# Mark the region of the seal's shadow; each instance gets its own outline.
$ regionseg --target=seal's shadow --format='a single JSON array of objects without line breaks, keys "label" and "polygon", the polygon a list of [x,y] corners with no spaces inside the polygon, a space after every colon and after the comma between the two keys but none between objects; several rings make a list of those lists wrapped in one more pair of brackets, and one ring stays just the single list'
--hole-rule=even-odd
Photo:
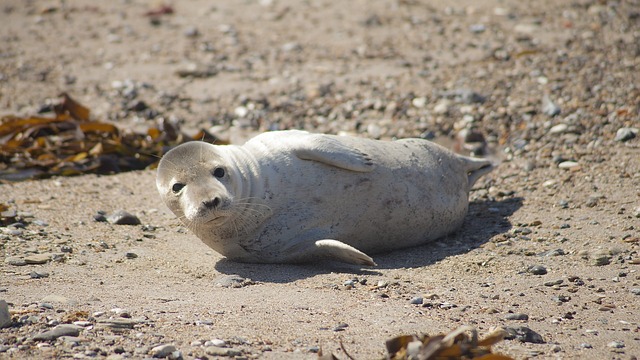
[{"label": "seal's shadow", "polygon": [[380,274],[378,269],[390,269],[420,267],[429,265],[451,256],[465,253],[487,242],[494,236],[509,231],[512,226],[507,218],[522,206],[522,198],[516,197],[497,201],[475,201],[470,203],[469,210],[462,228],[455,233],[427,244],[412,248],[397,250],[392,252],[372,255],[378,266],[374,268],[363,268],[332,262],[321,262],[309,264],[294,265],[282,264],[250,264],[234,262],[226,259],[219,260],[215,266],[216,270],[225,274],[235,274],[255,281],[275,283],[285,283],[314,276],[320,274],[335,272],[362,275],[373,275]]}]

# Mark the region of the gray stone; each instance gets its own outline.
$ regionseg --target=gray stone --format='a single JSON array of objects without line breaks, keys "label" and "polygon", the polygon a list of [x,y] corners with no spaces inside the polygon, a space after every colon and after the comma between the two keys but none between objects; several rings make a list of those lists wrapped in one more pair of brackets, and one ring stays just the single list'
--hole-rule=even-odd
[{"label": "gray stone", "polygon": [[532,274],[535,275],[543,275],[547,274],[547,270],[544,266],[540,265],[536,265],[529,267],[527,271]]},{"label": "gray stone", "polygon": [[23,258],[15,257],[9,257],[5,259],[5,263],[9,265],[18,266],[23,266],[27,265],[27,263]]},{"label": "gray stone", "polygon": [[557,115],[561,113],[561,108],[552,101],[548,96],[544,96],[542,102],[542,112],[546,115],[552,117]]},{"label": "gray stone", "polygon": [[138,217],[123,210],[118,210],[112,214],[107,217],[108,222],[118,225],[138,225],[142,223]]},{"label": "gray stone", "polygon": [[214,285],[227,288],[231,287],[234,288],[240,288],[245,286],[255,284],[250,279],[242,277],[238,275],[224,275],[219,277],[214,281]]},{"label": "gray stone", "polygon": [[24,260],[27,264],[44,264],[50,261],[51,259],[51,254],[49,253],[44,253],[40,254],[36,254],[25,257]]},{"label": "gray stone", "polygon": [[410,301],[411,304],[415,304],[419,305],[423,303],[423,298],[421,297],[413,297]]},{"label": "gray stone", "polygon": [[212,347],[206,347],[204,352],[208,355],[215,356],[221,356],[232,357],[239,356],[243,353],[241,351],[236,349],[230,348],[222,348],[214,346],[210,346]]},{"label": "gray stone", "polygon": [[509,314],[505,316],[505,319],[508,320],[528,320],[528,315],[523,313],[512,313],[514,314]]},{"label": "gray stone", "polygon": [[12,319],[9,310],[7,302],[4,300],[0,300],[0,329],[10,327],[12,323]]},{"label": "gray stone", "polygon": [[97,325],[100,327],[104,327],[116,330],[133,329],[134,326],[140,322],[134,319],[117,318],[115,319],[102,319],[98,320]]},{"label": "gray stone", "polygon": [[633,288],[629,291],[633,294],[636,295],[640,295],[640,288]]},{"label": "gray stone", "polygon": [[624,142],[630,140],[634,138],[638,135],[638,129],[636,128],[630,128],[624,127],[617,130],[615,138],[615,141]]},{"label": "gray stone", "polygon": [[75,337],[79,335],[81,330],[83,329],[82,327],[70,324],[63,324],[55,327],[51,330],[38,334],[33,337],[33,340],[38,341],[48,341],[56,339],[63,336],[71,336]]},{"label": "gray stone", "polygon": [[509,334],[504,338],[508,340],[516,339],[522,342],[535,343],[543,343],[545,342],[541,335],[527,327],[523,326],[518,327],[505,327],[504,330]]},{"label": "gray stone", "polygon": [[155,358],[165,358],[169,356],[174,352],[178,350],[176,348],[174,345],[168,344],[164,344],[155,347],[151,349],[150,354]]},{"label": "gray stone", "polygon": [[607,344],[608,347],[617,349],[624,348],[625,346],[624,342],[620,341],[613,341]]}]

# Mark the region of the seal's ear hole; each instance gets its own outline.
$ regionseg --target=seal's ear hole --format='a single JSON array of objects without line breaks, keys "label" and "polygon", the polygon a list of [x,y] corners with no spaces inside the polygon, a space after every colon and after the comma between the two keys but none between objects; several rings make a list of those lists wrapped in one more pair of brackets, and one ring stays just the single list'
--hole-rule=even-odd
[{"label": "seal's ear hole", "polygon": [[219,167],[217,168],[215,168],[213,172],[213,176],[217,178],[221,178],[224,177],[225,173],[225,170],[223,168]]},{"label": "seal's ear hole", "polygon": [[179,183],[174,183],[172,187],[172,191],[175,193],[177,193],[181,191],[184,188],[185,184]]}]

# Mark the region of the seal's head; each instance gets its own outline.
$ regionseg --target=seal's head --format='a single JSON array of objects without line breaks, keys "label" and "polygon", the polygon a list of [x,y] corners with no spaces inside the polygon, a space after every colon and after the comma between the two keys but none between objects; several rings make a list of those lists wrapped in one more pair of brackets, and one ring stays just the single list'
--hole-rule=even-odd
[{"label": "seal's head", "polygon": [[234,187],[238,180],[234,168],[216,146],[203,142],[194,141],[180,145],[168,152],[160,161],[157,171],[156,185],[161,197],[170,210],[190,228],[202,225],[210,226],[223,224],[230,215],[234,197]]}]

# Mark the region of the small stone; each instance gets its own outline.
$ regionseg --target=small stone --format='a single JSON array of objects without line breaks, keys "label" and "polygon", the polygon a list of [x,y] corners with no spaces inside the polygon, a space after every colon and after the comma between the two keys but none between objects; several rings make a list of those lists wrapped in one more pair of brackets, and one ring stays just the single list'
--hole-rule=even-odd
[{"label": "small stone", "polygon": [[425,106],[427,102],[427,98],[425,97],[417,97],[412,100],[412,105],[417,108],[422,108]]},{"label": "small stone", "polygon": [[601,254],[594,254],[592,258],[591,259],[592,264],[596,266],[604,266],[610,264],[611,260],[611,255],[605,254],[599,253]]},{"label": "small stone", "polygon": [[524,326],[518,327],[505,327],[504,330],[509,334],[504,338],[509,340],[516,339],[522,342],[535,343],[544,343],[542,336],[529,328]]},{"label": "small stone", "polygon": [[608,347],[617,349],[624,348],[625,346],[624,342],[620,341],[613,341],[607,344]]},{"label": "small stone", "polygon": [[123,210],[118,210],[112,214],[107,217],[108,222],[118,225],[138,225],[141,223],[138,217]]},{"label": "small stone", "polygon": [[561,279],[557,279],[559,280],[549,281],[544,283],[543,285],[546,286],[550,287],[552,286],[559,285],[563,283],[563,280]]},{"label": "small stone", "polygon": [[413,297],[410,301],[411,304],[415,304],[418,305],[423,304],[423,298],[421,297]]},{"label": "small stone", "polygon": [[512,313],[514,314],[509,314],[505,316],[505,319],[508,320],[528,320],[529,318],[527,314],[521,313]]},{"label": "small stone", "polygon": [[333,330],[335,332],[344,331],[349,325],[345,323],[341,323],[334,327]]},{"label": "small stone", "polygon": [[155,347],[151,349],[150,354],[155,358],[165,358],[167,357],[177,350],[175,346],[170,344],[164,344]]},{"label": "small stone", "polygon": [[51,330],[38,334],[33,337],[33,340],[38,341],[47,341],[56,339],[63,336],[78,336],[80,332],[83,328],[82,327],[70,324],[63,324],[55,327]]},{"label": "small stone", "polygon": [[581,343],[580,346],[582,348],[587,349],[591,349],[594,347],[591,344],[587,343]]},{"label": "small stone", "polygon": [[550,134],[559,134],[563,133],[568,130],[568,125],[564,124],[559,124],[550,128],[548,132]]},{"label": "small stone", "polygon": [[233,357],[242,355],[242,352],[236,349],[230,348],[223,348],[213,346],[209,347],[205,347],[205,352],[207,355],[216,356],[220,356]]},{"label": "small stone", "polygon": [[[560,107],[555,104],[549,97],[545,95],[543,98],[542,103],[542,112],[546,115],[550,117],[556,116],[556,115],[560,114],[561,110]],[[566,131],[566,128],[562,131],[562,132]]]},{"label": "small stone", "polygon": [[638,129],[636,128],[630,128],[624,127],[617,130],[616,135],[614,140],[616,141],[623,142],[630,140],[634,138],[638,135]]},{"label": "small stone", "polygon": [[574,161],[563,161],[558,164],[558,167],[561,169],[570,169],[576,167],[580,165],[576,162]]},{"label": "small stone", "polygon": [[640,295],[640,288],[633,288],[629,291],[633,294],[636,295]]},{"label": "small stone", "polygon": [[45,278],[49,277],[49,273],[44,271],[33,271],[29,273],[30,278],[34,279],[38,279]]},{"label": "small stone", "polygon": [[190,26],[184,31],[184,35],[191,38],[196,37],[200,35],[198,28],[194,26]]},{"label": "small stone", "polygon": [[254,284],[253,281],[247,278],[244,278],[238,275],[224,275],[219,277],[214,281],[214,285],[227,288],[231,287],[232,288],[240,288],[245,286]]},{"label": "small stone", "polygon": [[45,253],[41,254],[36,254],[28,256],[24,258],[26,264],[44,264],[50,261],[51,259],[51,254],[49,253]]},{"label": "small stone", "polygon": [[126,258],[129,259],[134,259],[138,258],[138,255],[136,253],[132,252],[127,252],[125,255]]},{"label": "small stone", "polygon": [[74,336],[63,336],[59,338],[68,345],[77,346],[82,340],[80,337]]},{"label": "small stone", "polygon": [[438,114],[443,115],[449,112],[449,101],[447,100],[441,100],[435,105],[433,110],[435,114]]},{"label": "small stone", "polygon": [[532,274],[535,275],[543,275],[547,274],[547,268],[541,265],[535,265],[533,266],[529,267],[527,271]]},{"label": "small stone", "polygon": [[206,346],[212,346],[223,347],[227,346],[227,344],[224,340],[218,339],[212,339],[209,341],[206,342],[211,344]]},{"label": "small stone", "polygon": [[475,33],[481,33],[485,31],[486,30],[486,26],[483,24],[474,24],[469,27],[470,32]]},{"label": "small stone", "polygon": [[27,265],[27,262],[25,260],[25,259],[17,257],[9,257],[5,259],[5,263],[9,265],[18,266],[23,266]]},{"label": "small stone", "polygon": [[12,319],[9,310],[7,302],[4,300],[0,300],[0,329],[10,327],[12,323]]},{"label": "small stone", "polygon": [[118,318],[114,319],[102,319],[97,322],[98,327],[111,328],[109,329],[116,330],[133,329],[134,326],[140,322],[138,320],[122,318]]}]

